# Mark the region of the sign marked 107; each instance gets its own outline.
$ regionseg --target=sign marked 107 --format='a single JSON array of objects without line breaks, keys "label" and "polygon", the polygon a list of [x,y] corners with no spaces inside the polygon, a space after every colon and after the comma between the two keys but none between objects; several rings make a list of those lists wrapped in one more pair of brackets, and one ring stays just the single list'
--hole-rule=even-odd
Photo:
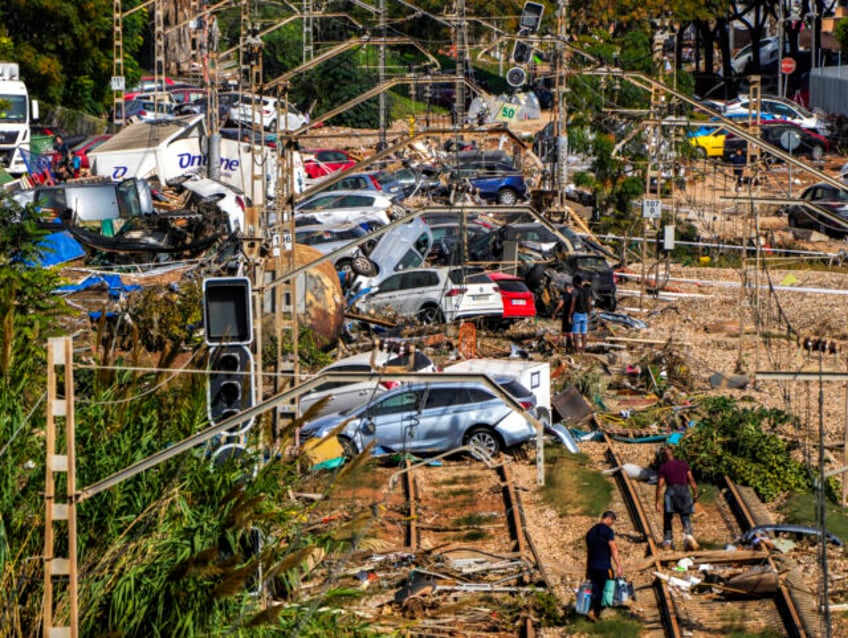
[{"label": "sign marked 107", "polygon": [[642,201],[642,217],[646,219],[661,219],[662,215],[662,205],[661,200],[646,199]]}]

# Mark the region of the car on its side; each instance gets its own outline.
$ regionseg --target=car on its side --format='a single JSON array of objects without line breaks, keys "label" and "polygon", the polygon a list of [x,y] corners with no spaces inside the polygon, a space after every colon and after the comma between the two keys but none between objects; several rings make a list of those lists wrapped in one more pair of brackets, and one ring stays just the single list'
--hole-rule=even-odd
[{"label": "car on its side", "polygon": [[[368,232],[362,225],[354,224],[326,225],[320,224],[301,226],[296,226],[295,234],[297,243],[311,246],[323,254],[328,254],[345,246],[354,240],[364,237]],[[346,273],[351,272],[354,259],[363,251],[366,255],[376,244],[376,239],[373,244],[364,245],[361,249],[355,245],[336,259],[334,263],[336,270]]]},{"label": "car on its side", "polygon": [[[779,54],[780,46],[778,37],[769,37],[760,39],[759,44],[759,59],[761,67],[777,61]],[[748,44],[740,49],[731,59],[731,67],[734,73],[738,74],[742,74],[746,72],[753,61],[753,44]],[[790,53],[788,37],[785,42],[785,56]]]},{"label": "car on its side", "polygon": [[537,314],[534,295],[529,289],[522,278],[501,272],[489,272],[488,276],[497,285],[502,298],[503,308],[503,319],[511,321],[515,320],[535,317]]},{"label": "car on its side", "polygon": [[[300,432],[303,439],[323,437],[342,425],[337,437],[346,455],[355,455],[372,443],[386,451],[425,454],[446,452],[464,445],[472,445],[482,448],[489,456],[523,444],[535,437],[535,429],[522,413],[515,410],[489,388],[485,383],[478,381],[447,382],[435,380],[431,382],[403,384],[379,395],[361,407],[327,415],[306,423]],[[495,376],[493,380],[530,412],[535,409],[532,393],[510,376]],[[520,392],[523,399],[514,394]]]},{"label": "car on its side", "polygon": [[[760,125],[760,136],[762,140],[788,153],[795,155],[806,155],[811,159],[817,161],[821,160],[826,152],[830,151],[830,143],[824,136],[804,128],[792,122],[775,120]],[[739,150],[747,153],[747,142],[729,133],[725,138],[723,154],[726,161]]]},{"label": "car on its side", "polygon": [[399,225],[386,233],[366,257],[362,256],[354,261],[353,268],[358,273],[352,284],[352,293],[357,294],[378,285],[385,279],[395,273],[422,266],[432,247],[432,234],[426,222],[416,217]]},{"label": "car on its side", "polygon": [[[304,414],[312,405],[327,397],[327,405],[316,415],[355,409],[390,389],[400,386],[399,382],[390,380],[381,381],[371,380],[365,380],[351,383],[339,381],[327,381],[300,397],[300,411]],[[433,361],[423,353],[416,350],[410,360],[410,354],[396,354],[380,351],[360,353],[339,360],[321,369],[317,374],[329,372],[378,372],[385,367],[391,368],[400,366],[409,367],[409,372],[424,373],[435,373],[440,371]]]},{"label": "car on its side", "polygon": [[273,132],[280,128],[289,132],[300,128],[308,123],[308,118],[299,111],[292,104],[288,104],[282,125],[278,122],[279,116],[279,105],[275,98],[245,94],[240,97],[233,105],[230,110],[229,117],[232,121],[250,126],[255,122],[264,128]]},{"label": "car on its side", "polygon": [[[792,227],[812,229],[835,238],[845,237],[848,233],[848,228],[828,218],[812,208],[799,203],[780,208],[778,212],[787,215],[788,225]],[[848,191],[840,189],[826,183],[818,183],[807,188],[802,192],[799,198],[802,202],[808,202],[822,208],[848,223]]]},{"label": "car on its side", "polygon": [[[804,128],[815,131],[826,136],[829,132],[828,123],[819,118],[813,113],[797,103],[783,98],[771,97],[762,97],[760,101],[760,114],[769,116],[773,119],[778,119],[792,122]],[[728,102],[725,107],[725,116],[746,116],[749,112],[749,99],[745,97],[734,101]]]},{"label": "car on its side", "polygon": [[313,179],[317,179],[336,172],[348,170],[356,164],[356,161],[348,155],[345,151],[336,149],[316,149],[302,151],[304,169],[308,177]]},{"label": "car on its side", "polygon": [[436,267],[412,269],[390,275],[356,301],[357,307],[363,311],[381,312],[388,308],[401,316],[417,317],[423,323],[439,323],[474,317],[503,317],[504,305],[496,283],[486,274],[478,269]]}]

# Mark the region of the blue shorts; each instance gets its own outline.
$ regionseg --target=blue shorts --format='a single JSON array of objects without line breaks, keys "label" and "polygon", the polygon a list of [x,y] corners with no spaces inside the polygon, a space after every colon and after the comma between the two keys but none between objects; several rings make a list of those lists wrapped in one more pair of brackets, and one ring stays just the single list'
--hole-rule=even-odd
[{"label": "blue shorts", "polygon": [[580,313],[574,312],[572,318],[572,334],[587,334],[588,330],[588,313]]}]

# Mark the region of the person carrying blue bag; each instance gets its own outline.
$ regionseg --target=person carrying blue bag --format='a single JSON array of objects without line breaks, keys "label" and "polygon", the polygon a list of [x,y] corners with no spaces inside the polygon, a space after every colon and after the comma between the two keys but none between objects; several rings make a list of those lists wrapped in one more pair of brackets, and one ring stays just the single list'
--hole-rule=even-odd
[{"label": "person carrying blue bag", "polygon": [[600,521],[586,533],[587,559],[587,579],[592,582],[592,596],[591,607],[587,615],[588,619],[594,622],[598,620],[602,609],[604,592],[607,586],[607,581],[611,581],[614,577],[612,568],[614,562],[616,567],[616,574],[619,578],[623,578],[623,571],[613,529],[617,517],[613,511],[607,510],[602,515]]}]

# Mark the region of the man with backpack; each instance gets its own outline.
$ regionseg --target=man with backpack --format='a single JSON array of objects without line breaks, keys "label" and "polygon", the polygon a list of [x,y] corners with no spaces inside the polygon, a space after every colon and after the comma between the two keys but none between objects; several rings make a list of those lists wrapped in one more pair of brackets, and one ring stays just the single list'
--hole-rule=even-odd
[{"label": "man with backpack", "polygon": [[574,347],[577,354],[581,354],[585,352],[588,339],[588,320],[593,308],[593,295],[591,289],[591,281],[587,280],[583,282],[581,275],[575,275],[573,279],[574,285],[574,292],[572,296],[570,311]]}]

